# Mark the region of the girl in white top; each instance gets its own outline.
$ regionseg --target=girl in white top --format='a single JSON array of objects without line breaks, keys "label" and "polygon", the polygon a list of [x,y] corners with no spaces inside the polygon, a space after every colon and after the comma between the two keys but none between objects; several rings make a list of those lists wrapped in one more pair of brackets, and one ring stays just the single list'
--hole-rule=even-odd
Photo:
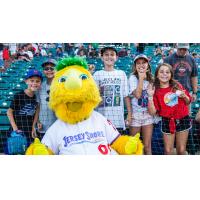
[{"label": "girl in white top", "polygon": [[148,112],[148,95],[147,91],[149,84],[153,83],[153,78],[151,72],[151,68],[148,59],[145,55],[141,54],[141,55],[136,56],[134,60],[133,72],[130,77],[129,80],[129,94],[131,98],[132,114],[132,118],[128,117],[129,125],[130,135],[134,136],[138,132],[142,133],[143,142],[144,146],[144,153],[147,154],[152,154],[151,147],[151,142],[153,127],[153,118]]}]

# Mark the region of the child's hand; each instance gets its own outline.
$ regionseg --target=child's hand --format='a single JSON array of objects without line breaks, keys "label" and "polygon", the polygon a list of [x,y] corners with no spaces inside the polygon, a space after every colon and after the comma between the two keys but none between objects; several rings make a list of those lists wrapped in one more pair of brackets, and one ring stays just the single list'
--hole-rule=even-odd
[{"label": "child's hand", "polygon": [[192,94],[192,102],[195,102],[197,99],[197,95],[196,94]]},{"label": "child's hand", "polygon": [[41,122],[38,122],[37,125],[38,130],[42,130],[42,126],[43,127]]},{"label": "child's hand", "polygon": [[190,102],[190,98],[185,94],[185,90],[177,90],[176,93],[179,98],[183,99],[186,103],[187,104],[191,103]]},{"label": "child's hand", "polygon": [[22,130],[17,130],[19,129],[14,130],[14,129],[12,130],[18,133],[23,132]]},{"label": "child's hand", "polygon": [[185,90],[177,90],[176,93],[178,96],[179,97],[183,99],[186,98],[190,98],[185,94]]},{"label": "child's hand", "polygon": [[147,88],[147,92],[149,97],[153,97],[153,96],[155,92],[155,87],[151,84],[149,84]]},{"label": "child's hand", "polygon": [[126,121],[128,122],[128,125],[129,127],[132,121],[133,117],[132,113],[128,112],[127,119]]},{"label": "child's hand", "polygon": [[143,80],[146,79],[146,72],[138,72],[139,79]]},{"label": "child's hand", "polygon": [[196,121],[200,123],[200,108],[195,118]]},{"label": "child's hand", "polygon": [[35,129],[36,128],[33,128],[31,133],[32,137],[32,138],[36,138],[37,136]]}]

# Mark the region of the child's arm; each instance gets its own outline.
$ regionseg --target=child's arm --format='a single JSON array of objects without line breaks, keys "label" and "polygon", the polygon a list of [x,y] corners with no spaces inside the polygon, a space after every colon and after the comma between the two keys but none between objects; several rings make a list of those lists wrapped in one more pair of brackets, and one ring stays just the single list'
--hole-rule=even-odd
[{"label": "child's arm", "polygon": [[39,116],[40,108],[40,107],[38,103],[34,117],[33,123],[32,126],[32,136],[33,138],[37,137],[35,130],[36,122],[37,124]]},{"label": "child's arm", "polygon": [[183,86],[180,86],[181,95],[180,93],[179,97],[183,99],[188,106],[191,102],[192,100],[192,98],[187,90],[184,89]]},{"label": "child's arm", "polygon": [[148,111],[150,115],[155,115],[157,111],[154,104],[153,97],[153,96],[155,92],[155,88],[151,85],[153,84],[149,84],[148,87],[147,91],[148,95]]},{"label": "child's arm", "polygon": [[123,99],[125,99],[125,103],[127,108],[128,114],[127,118],[129,125],[131,123],[132,113],[131,100],[132,99],[128,96]]},{"label": "child's arm", "polygon": [[200,108],[196,116],[195,120],[198,122],[200,122]]},{"label": "child's arm", "polygon": [[144,80],[146,77],[146,73],[138,73],[138,78],[139,76],[137,88],[133,91],[134,98],[135,97],[138,99],[141,97],[143,88],[143,84]]},{"label": "child's arm", "polygon": [[148,107],[148,111],[150,115],[155,115],[157,111],[154,104],[153,97],[149,97],[148,101],[149,99]]},{"label": "child's arm", "polygon": [[18,129],[18,128],[14,119],[13,113],[13,109],[9,108],[7,111],[7,115],[11,125],[14,131],[17,131]]},{"label": "child's arm", "polygon": [[185,101],[187,105],[189,105],[191,101],[189,97],[186,95],[184,91],[183,92],[179,97],[183,99],[185,100],[183,101]]}]

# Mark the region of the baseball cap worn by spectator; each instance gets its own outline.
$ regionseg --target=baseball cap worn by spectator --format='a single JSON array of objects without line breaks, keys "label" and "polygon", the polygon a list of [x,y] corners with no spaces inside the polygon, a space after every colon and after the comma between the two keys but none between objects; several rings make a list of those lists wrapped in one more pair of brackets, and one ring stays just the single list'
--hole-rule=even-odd
[{"label": "baseball cap worn by spectator", "polygon": [[53,59],[49,59],[47,60],[42,63],[42,67],[44,67],[49,64],[51,64],[55,67],[57,65],[57,61]]},{"label": "baseball cap worn by spectator", "polygon": [[114,47],[108,46],[101,49],[101,56],[103,56],[103,55],[107,50],[111,50],[115,52],[117,56],[117,51]]},{"label": "baseball cap worn by spectator", "polygon": [[189,43],[178,43],[177,48],[180,49],[189,49]]},{"label": "baseball cap worn by spectator", "polygon": [[149,60],[147,56],[143,54],[141,54],[137,55],[134,59],[134,64],[135,64],[137,60],[142,58],[145,59],[149,64]]},{"label": "baseball cap worn by spectator", "polygon": [[43,79],[43,77],[41,72],[35,69],[30,69],[25,77],[25,81],[26,80],[32,77],[37,77],[41,78],[41,82]]}]

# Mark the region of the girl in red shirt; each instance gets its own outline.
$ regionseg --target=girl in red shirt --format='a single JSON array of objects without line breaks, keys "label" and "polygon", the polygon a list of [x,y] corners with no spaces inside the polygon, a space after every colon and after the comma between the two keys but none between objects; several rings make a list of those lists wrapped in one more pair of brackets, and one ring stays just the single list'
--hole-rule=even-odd
[{"label": "girl in red shirt", "polygon": [[176,136],[176,146],[177,154],[183,155],[185,153],[188,136],[189,129],[191,128],[188,105],[189,105],[191,101],[191,97],[188,92],[184,89],[182,85],[173,79],[174,75],[171,65],[164,63],[157,67],[155,74],[155,79],[154,86],[150,85],[148,89],[149,100],[148,109],[150,114],[154,115],[156,113],[162,117],[162,124],[161,129],[163,133],[164,142],[165,154],[173,154],[174,144],[175,138]]}]

